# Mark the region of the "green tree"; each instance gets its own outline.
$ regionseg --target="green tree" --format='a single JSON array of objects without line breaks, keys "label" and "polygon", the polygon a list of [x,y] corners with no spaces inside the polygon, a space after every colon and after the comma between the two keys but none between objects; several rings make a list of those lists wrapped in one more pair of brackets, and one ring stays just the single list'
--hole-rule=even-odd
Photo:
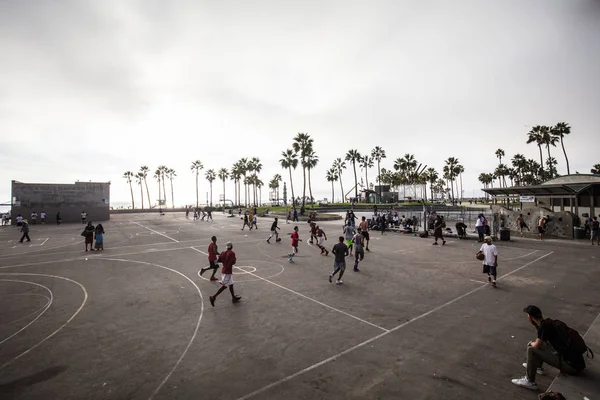
[{"label": "green tree", "polygon": [[502,164],[502,157],[506,156],[505,155],[505,151],[502,149],[500,148],[496,150],[495,154],[496,156],[499,160],[499,164]]},{"label": "green tree", "polygon": [[307,164],[308,178],[309,193],[311,201],[311,204],[314,204],[314,198],[312,193],[311,176],[311,170],[315,168],[319,161],[319,158],[315,151],[311,148],[309,154],[308,152],[306,160]]},{"label": "green tree", "polygon": [[380,164],[382,159],[386,158],[386,153],[384,149],[379,146],[376,146],[371,152],[371,156],[376,162],[377,160],[378,176],[378,182],[380,183],[379,188],[379,197],[381,203],[382,194],[381,191],[381,171]]},{"label": "green tree", "polygon": [[223,185],[223,211],[225,211],[226,190],[225,184],[226,180],[229,176],[229,172],[228,172],[227,168],[220,168],[218,172],[218,176],[221,181],[222,181]]},{"label": "green tree", "polygon": [[125,178],[130,187],[131,196],[132,204],[132,209],[135,209],[134,197],[133,193],[132,184],[132,178],[134,177],[134,173],[130,171],[126,171],[123,175],[123,178]]},{"label": "green tree", "polygon": [[173,183],[173,179],[177,176],[175,170],[170,168],[167,168],[165,172],[167,176],[170,181],[171,194],[172,200],[172,208],[174,208],[174,196]]},{"label": "green tree", "polygon": [[206,180],[209,182],[210,188],[210,200],[209,204],[212,208],[212,198],[213,200],[212,186],[213,182],[216,178],[216,174],[214,170],[212,169],[210,169],[206,171],[205,176]]},{"label": "green tree", "polygon": [[534,143],[538,146],[540,159],[540,169],[538,172],[539,176],[542,177],[544,172],[543,167],[543,158],[541,146],[544,144],[544,138],[542,126],[538,125],[532,128],[528,133],[528,137],[527,144]]},{"label": "green tree", "polygon": [[326,178],[328,182],[331,182],[332,188],[332,198],[331,202],[334,203],[334,182],[338,180],[338,174],[337,169],[333,165],[326,173]]},{"label": "green tree", "polygon": [[292,173],[292,169],[296,169],[298,165],[298,160],[297,155],[292,149],[288,149],[282,152],[282,159],[280,159],[280,164],[283,169],[288,169],[289,173],[290,183],[290,187],[292,195],[292,206],[295,206],[295,198],[293,184]]},{"label": "green tree", "polygon": [[191,169],[196,175],[196,208],[198,208],[199,204],[199,186],[198,188],[199,182],[199,171],[205,168],[200,160],[197,160],[191,163]]},{"label": "green tree", "polygon": [[159,198],[158,199],[158,203],[159,209],[162,205],[161,200],[161,184],[162,172],[160,168],[157,168],[154,173],[154,177],[157,181],[159,186],[158,189]]},{"label": "green tree", "polygon": [[600,164],[596,164],[590,169],[590,173],[595,175],[599,175],[600,173]]},{"label": "green tree", "polygon": [[143,189],[144,175],[140,172],[139,172],[135,174],[136,182],[140,187],[141,201],[141,208],[144,209],[144,196]]},{"label": "green tree", "polygon": [[158,169],[160,172],[160,178],[162,181],[163,196],[165,208],[167,206],[166,197],[166,192],[165,177],[168,170],[168,169],[166,166],[162,165],[158,167]]},{"label": "green tree", "polygon": [[299,160],[303,171],[303,186],[302,207],[305,207],[306,191],[307,176],[308,160],[308,156],[312,150],[313,140],[309,134],[303,133],[298,133],[294,138],[293,149],[295,153],[299,156]]},{"label": "green tree", "polygon": [[560,139],[561,146],[563,151],[567,167],[567,174],[570,175],[570,169],[569,162],[563,141],[565,136],[571,134],[571,128],[568,123],[562,122],[558,122],[551,130],[551,134],[556,138]]},{"label": "green tree", "polygon": [[346,163],[340,158],[338,158],[334,160],[333,167],[336,171],[340,182],[342,203],[346,202],[345,201],[345,195],[343,187],[342,178],[342,171],[347,168],[346,167]]},{"label": "green tree", "polygon": [[455,204],[454,187],[454,182],[457,176],[458,172],[457,166],[459,165],[459,161],[456,157],[451,157],[445,160],[445,165],[443,168],[444,175],[444,179],[448,180],[450,184],[449,184],[451,191],[452,199],[452,203]]},{"label": "green tree", "polygon": [[369,168],[373,168],[374,164],[374,160],[371,156],[367,155],[365,155],[361,157],[360,165],[365,171],[365,183],[367,188],[369,188],[368,175],[368,170]]},{"label": "green tree", "polygon": [[149,172],[150,171],[148,166],[141,166],[139,172],[142,175],[144,183],[146,190],[148,202],[149,207],[151,208],[151,200],[149,192],[149,190],[147,182],[147,176]]},{"label": "green tree", "polygon": [[439,177],[439,175],[435,168],[430,167],[425,171],[427,181],[430,185],[431,199],[432,202],[434,199],[434,184],[438,181]]},{"label": "green tree", "polygon": [[518,153],[513,156],[513,157],[511,161],[512,165],[516,172],[516,182],[517,186],[521,185],[523,181],[523,179],[524,171],[526,167],[527,161],[524,155]]},{"label": "green tree", "polygon": [[361,155],[358,150],[354,149],[352,149],[347,152],[345,159],[347,161],[352,162],[354,172],[355,188],[354,186],[355,195],[355,199],[358,199],[358,185],[356,169],[356,163],[361,161]]}]

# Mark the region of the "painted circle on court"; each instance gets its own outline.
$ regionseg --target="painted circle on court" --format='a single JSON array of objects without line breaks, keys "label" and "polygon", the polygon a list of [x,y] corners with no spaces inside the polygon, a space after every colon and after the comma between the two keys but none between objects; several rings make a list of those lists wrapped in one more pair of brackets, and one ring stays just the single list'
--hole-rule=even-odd
[{"label": "painted circle on court", "polygon": [[[263,260],[246,260],[245,265],[235,266],[233,273],[235,276],[234,282],[239,283],[257,281],[264,279],[269,279],[281,274],[285,269],[283,265]],[[202,279],[208,281],[210,280],[211,273],[208,269],[203,276],[201,275],[199,270],[197,275]],[[222,267],[219,266],[218,275],[220,278],[220,271]],[[257,263],[254,265],[248,265],[253,262]]]}]

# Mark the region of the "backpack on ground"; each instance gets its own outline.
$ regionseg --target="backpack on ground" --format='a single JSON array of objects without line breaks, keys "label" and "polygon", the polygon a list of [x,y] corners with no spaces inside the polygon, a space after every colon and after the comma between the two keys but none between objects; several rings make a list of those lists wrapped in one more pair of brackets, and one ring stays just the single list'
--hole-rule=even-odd
[{"label": "backpack on ground", "polygon": [[586,368],[584,356],[587,352],[587,356],[590,360],[594,358],[594,354],[591,349],[588,348],[584,340],[581,336],[575,329],[571,328],[563,322],[559,320],[555,320],[547,319],[546,321],[551,323],[555,329],[558,337],[559,343],[551,343],[554,348],[561,356],[561,362],[564,358],[565,362],[580,371]]}]

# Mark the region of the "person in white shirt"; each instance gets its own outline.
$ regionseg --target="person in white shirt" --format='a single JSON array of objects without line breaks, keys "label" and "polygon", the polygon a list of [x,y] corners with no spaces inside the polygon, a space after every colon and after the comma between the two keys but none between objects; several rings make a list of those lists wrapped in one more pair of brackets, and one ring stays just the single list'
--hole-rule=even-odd
[{"label": "person in white shirt", "polygon": [[483,262],[483,273],[487,273],[488,277],[488,281],[493,287],[497,287],[496,279],[497,277],[498,253],[497,247],[492,243],[492,239],[489,235],[484,238],[485,243],[480,247],[479,253],[483,253],[484,257]]},{"label": "person in white shirt", "polygon": [[86,224],[87,222],[87,213],[83,211],[82,210],[81,217],[82,224]]},{"label": "person in white shirt", "polygon": [[41,222],[41,224],[45,224],[46,214],[43,210],[40,214]]},{"label": "person in white shirt", "polygon": [[20,214],[16,217],[16,222],[18,227],[21,227],[22,226],[23,218]]},{"label": "person in white shirt", "polygon": [[479,237],[478,242],[482,242],[484,241],[485,229],[484,218],[483,214],[480,214],[477,219],[475,227]]},{"label": "person in white shirt", "polygon": [[33,225],[36,225],[37,223],[37,217],[38,215],[34,210],[31,214],[30,218],[31,218]]}]

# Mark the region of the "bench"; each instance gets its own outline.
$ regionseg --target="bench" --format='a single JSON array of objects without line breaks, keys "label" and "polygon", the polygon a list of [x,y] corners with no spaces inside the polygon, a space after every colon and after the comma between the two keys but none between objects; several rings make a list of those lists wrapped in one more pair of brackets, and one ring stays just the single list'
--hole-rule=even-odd
[{"label": "bench", "polygon": [[[600,399],[600,361],[598,358],[591,360],[586,357],[586,371],[580,376],[566,376],[560,373],[547,389],[553,391],[562,393],[567,400],[582,400],[586,398],[590,400],[595,400]],[[595,352],[597,358],[600,352],[600,316],[599,314],[584,336],[587,345]]]}]

